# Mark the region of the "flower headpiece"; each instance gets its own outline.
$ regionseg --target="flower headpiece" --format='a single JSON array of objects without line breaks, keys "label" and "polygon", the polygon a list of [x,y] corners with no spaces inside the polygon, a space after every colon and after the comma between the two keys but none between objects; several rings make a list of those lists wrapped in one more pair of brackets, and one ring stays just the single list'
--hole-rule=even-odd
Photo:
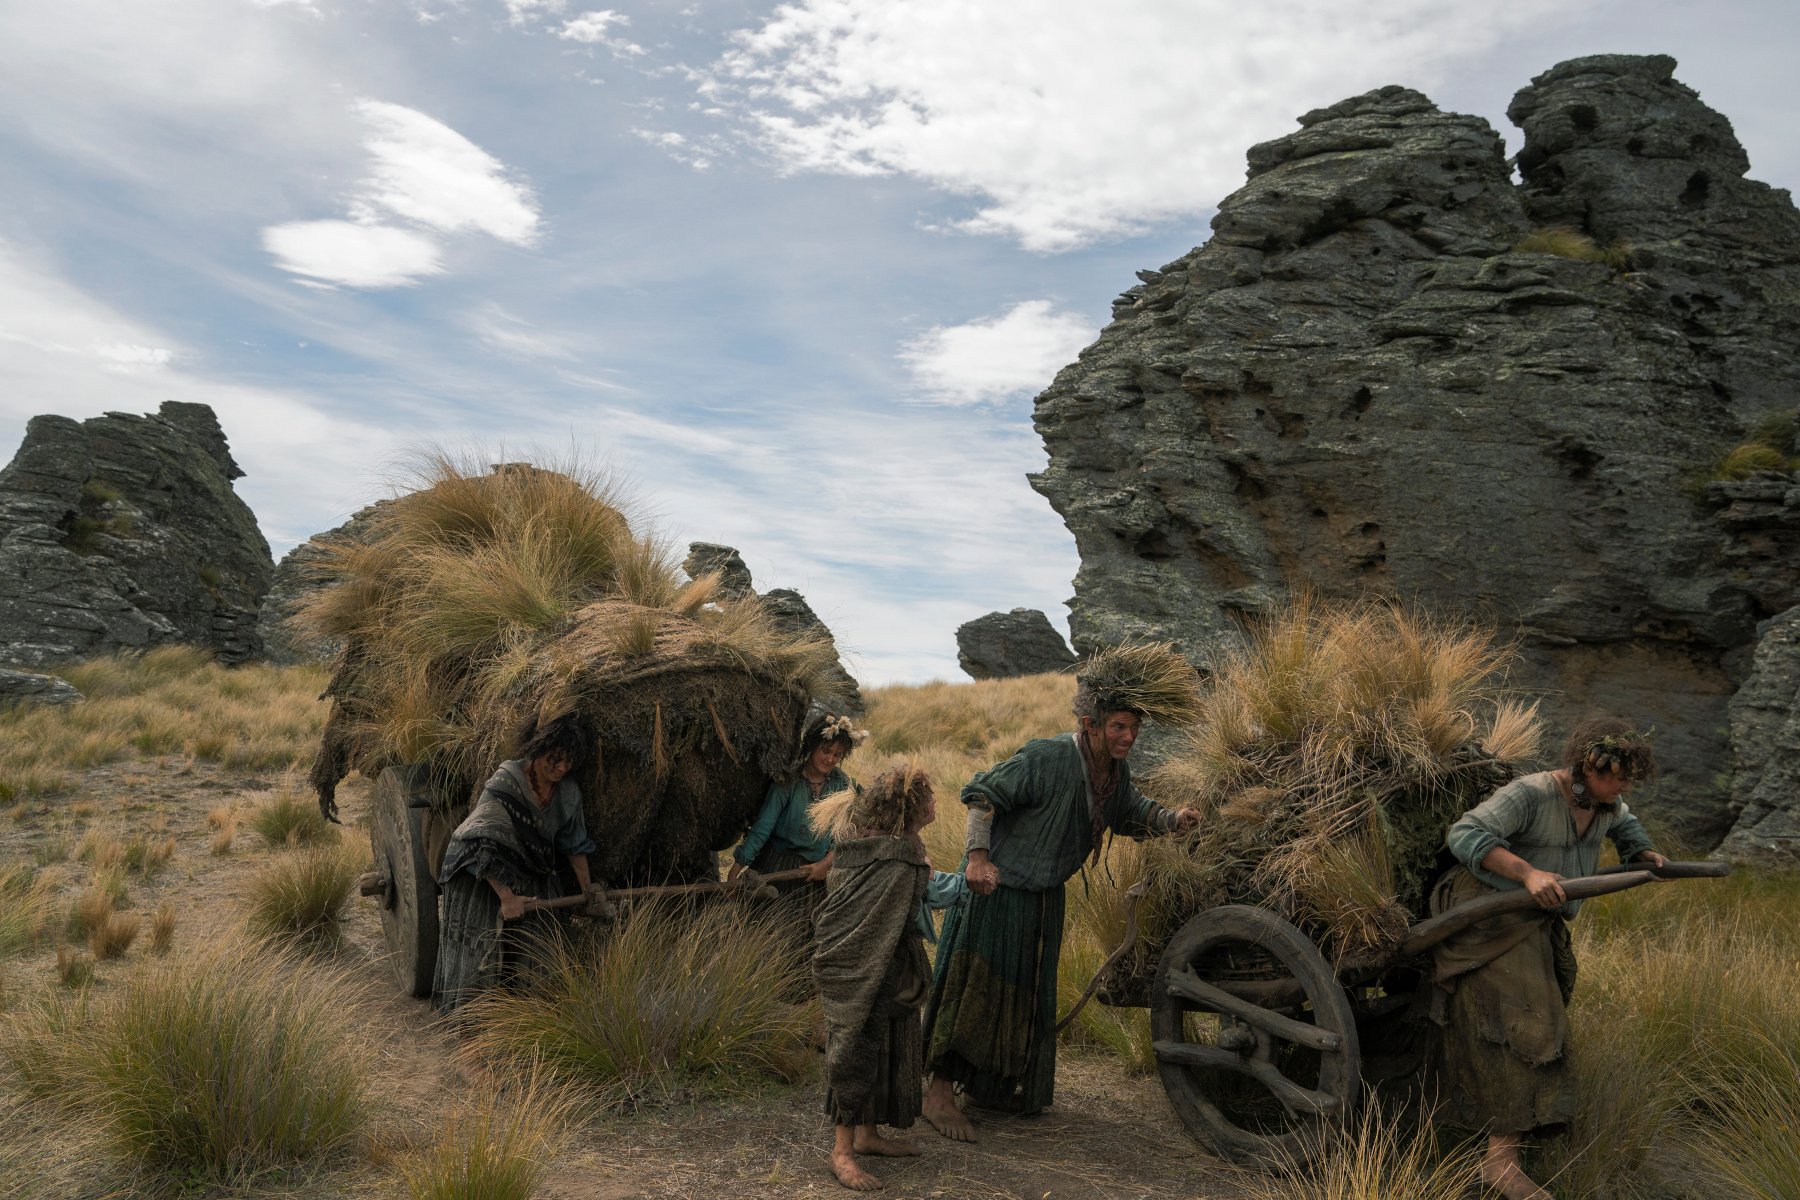
[{"label": "flower headpiece", "polygon": [[830,715],[818,727],[818,741],[821,743],[842,738],[849,740],[853,748],[862,745],[870,736],[870,730],[856,728],[848,715]]}]

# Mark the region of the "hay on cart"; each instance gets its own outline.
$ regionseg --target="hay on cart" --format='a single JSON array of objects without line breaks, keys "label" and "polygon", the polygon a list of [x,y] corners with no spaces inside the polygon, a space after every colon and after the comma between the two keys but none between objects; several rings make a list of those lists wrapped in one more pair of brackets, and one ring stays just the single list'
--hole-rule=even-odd
[{"label": "hay on cart", "polygon": [[711,875],[713,854],[743,833],[771,778],[792,766],[803,718],[836,654],[827,643],[778,631],[756,598],[722,599],[714,575],[687,582],[660,541],[636,534],[603,483],[582,471],[509,463],[481,473],[441,457],[428,463],[420,487],[383,506],[358,540],[328,546],[318,571],[330,585],[313,593],[297,618],[312,631],[344,640],[328,690],[333,706],[311,778],[323,809],[334,814],[336,785],[354,768],[370,778],[392,764],[425,764],[446,809],[462,806],[506,756],[524,719],[581,710],[599,732],[594,764],[581,780],[598,876],[609,880],[682,880]]}]

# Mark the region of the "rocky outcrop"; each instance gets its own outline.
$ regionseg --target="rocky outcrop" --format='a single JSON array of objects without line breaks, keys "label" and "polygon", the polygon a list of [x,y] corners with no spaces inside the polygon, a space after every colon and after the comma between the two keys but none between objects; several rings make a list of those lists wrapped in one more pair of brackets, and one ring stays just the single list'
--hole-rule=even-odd
[{"label": "rocky outcrop", "polygon": [[1519,93],[1508,112],[1526,136],[1515,184],[1498,135],[1483,118],[1442,112],[1416,91],[1390,86],[1305,115],[1298,132],[1250,149],[1248,184],[1221,204],[1210,242],[1141,280],[1115,302],[1113,323],[1037,400],[1035,418],[1051,461],[1032,481],[1066,519],[1082,555],[1071,621],[1077,651],[1129,637],[1170,638],[1199,656],[1237,637],[1242,623],[1302,587],[1331,598],[1390,593],[1439,612],[1484,614],[1517,633],[1526,663],[1516,684],[1544,695],[1554,724],[1585,708],[1615,710],[1657,727],[1666,781],[1638,803],[1693,846],[1713,845],[1728,827],[1726,703],[1747,665],[1758,622],[1800,601],[1800,533],[1786,475],[1701,487],[1708,465],[1762,423],[1794,416],[1800,397],[1800,218],[1786,193],[1743,178],[1747,161],[1727,122],[1673,78],[1671,58],[1603,56],[1560,64]]},{"label": "rocky outcrop", "polygon": [[1016,608],[1007,613],[993,612],[965,623],[956,630],[959,666],[974,679],[1006,678],[1065,670],[1076,662],[1076,657],[1044,613],[1036,609]]},{"label": "rocky outcrop", "polygon": [[30,666],[87,655],[182,641],[211,649],[226,663],[252,658],[258,651],[257,611],[273,570],[269,550],[248,507],[234,493],[231,481],[241,476],[216,417],[205,405],[166,401],[155,415],[110,414],[80,422],[49,414],[31,419],[19,450],[0,476],[0,661]]},{"label": "rocky outcrop", "polygon": [[719,577],[718,594],[724,598],[739,599],[754,594],[752,575],[738,551],[734,547],[704,542],[695,542],[689,544],[689,552],[682,566],[692,580],[708,573],[716,573]]},{"label": "rocky outcrop", "polygon": [[81,702],[85,697],[71,684],[57,676],[37,673],[0,669],[0,708],[15,705],[29,704],[54,706]]},{"label": "rocky outcrop", "polygon": [[1790,867],[1800,863],[1800,607],[1793,608],[1764,623],[1749,675],[1728,704],[1733,755],[1732,802],[1737,821],[1717,851],[1719,856],[1739,861],[1773,861]]},{"label": "rocky outcrop", "polygon": [[281,665],[331,662],[341,647],[339,639],[311,636],[290,620],[301,602],[321,587],[334,585],[318,571],[328,557],[331,543],[360,541],[372,517],[391,501],[381,501],[357,511],[349,520],[294,547],[277,564],[259,613],[258,628],[266,661]]},{"label": "rocky outcrop", "polygon": [[[693,580],[711,571],[721,576],[721,594],[728,598],[757,597],[751,572],[735,548],[713,543],[693,542],[682,567]],[[778,629],[788,634],[821,640],[836,651],[835,637],[799,592],[792,589],[774,589],[758,597]],[[840,654],[833,669],[827,673],[826,691],[816,698],[837,712],[860,716],[867,710],[857,680],[844,668]]]}]

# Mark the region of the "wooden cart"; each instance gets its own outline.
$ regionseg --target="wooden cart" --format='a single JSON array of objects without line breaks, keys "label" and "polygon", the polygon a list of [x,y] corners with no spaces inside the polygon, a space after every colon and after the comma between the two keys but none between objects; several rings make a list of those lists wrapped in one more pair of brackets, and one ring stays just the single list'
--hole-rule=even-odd
[{"label": "wooden cart", "polygon": [[[1521,890],[1483,896],[1413,926],[1392,952],[1333,966],[1303,931],[1273,911],[1248,905],[1225,905],[1196,914],[1180,927],[1161,952],[1148,995],[1154,1050],[1163,1087],[1185,1128],[1223,1157],[1249,1162],[1285,1157],[1304,1161],[1323,1125],[1352,1118],[1369,1085],[1419,1074],[1424,1048],[1419,1025],[1428,996],[1430,947],[1482,919],[1532,907],[1533,900]],[[1666,878],[1718,877],[1730,872],[1725,863],[1668,863],[1664,868],[1620,867],[1562,883],[1570,899],[1585,899]]]}]

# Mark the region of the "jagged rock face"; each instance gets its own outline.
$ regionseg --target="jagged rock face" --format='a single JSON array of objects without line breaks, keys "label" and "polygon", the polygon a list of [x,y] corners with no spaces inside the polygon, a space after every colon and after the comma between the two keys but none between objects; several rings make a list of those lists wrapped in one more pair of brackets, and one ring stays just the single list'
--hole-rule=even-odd
[{"label": "jagged rock face", "polygon": [[[721,595],[733,599],[758,596],[752,585],[752,574],[736,548],[720,544],[693,541],[682,567],[692,580],[714,571],[721,576]],[[835,637],[798,591],[791,589],[774,589],[758,597],[778,629],[787,634],[821,640],[835,649]],[[860,716],[867,710],[858,683],[843,666],[840,656],[827,681],[828,690],[814,699],[837,713]]]},{"label": "jagged rock face", "polygon": [[1044,613],[1036,609],[1016,608],[1007,613],[993,612],[963,624],[956,631],[959,666],[974,679],[1006,678],[1064,670],[1076,662],[1076,657]]},{"label": "jagged rock face", "polygon": [[731,546],[701,542],[689,543],[689,553],[683,564],[683,568],[692,580],[708,573],[716,573],[720,576],[719,593],[724,598],[739,599],[754,594],[752,574],[737,550]]},{"label": "jagged rock face", "polygon": [[213,411],[204,405],[165,401],[155,415],[108,414],[82,422],[51,415],[32,418],[17,454],[0,475],[0,661],[30,666],[97,653],[183,642],[210,648],[225,662],[242,661],[258,653],[257,612],[273,568],[268,548],[250,511],[232,490],[231,481],[241,476]]},{"label": "jagged rock face", "polygon": [[1800,860],[1800,606],[1766,622],[1757,645],[1750,674],[1729,704],[1733,759],[1733,805],[1737,822],[1718,850],[1718,855],[1740,861],[1773,861],[1790,867]]},{"label": "jagged rock face", "polygon": [[292,548],[276,566],[258,615],[258,630],[263,646],[263,657],[269,662],[282,665],[330,662],[342,647],[340,639],[310,636],[290,621],[301,601],[321,587],[337,585],[320,574],[319,568],[327,561],[331,543],[361,541],[371,518],[391,501],[381,501],[357,511],[349,520]]},{"label": "jagged rock face", "polygon": [[0,669],[0,707],[29,704],[56,706],[81,702],[85,698],[75,687],[60,677],[38,673]]},{"label": "jagged rock face", "polygon": [[[1249,183],[1220,206],[1212,240],[1123,294],[1103,335],[1037,399],[1036,418],[1051,464],[1032,481],[1066,519],[1082,555],[1071,622],[1078,651],[1130,637],[1171,638],[1198,656],[1236,639],[1244,621],[1302,587],[1336,599],[1387,593],[1443,613],[1476,613],[1517,631],[1526,664],[1517,685],[1543,693],[1554,725],[1585,709],[1613,710],[1657,728],[1666,782],[1638,803],[1695,846],[1715,843],[1727,827],[1725,708],[1760,621],[1800,600],[1786,481],[1698,490],[1698,473],[1764,418],[1792,415],[1800,401],[1800,368],[1786,356],[1800,331],[1800,220],[1786,194],[1742,178],[1746,162],[1727,122],[1671,77],[1672,59],[1609,56],[1563,63],[1520,92],[1509,111],[1524,127],[1523,184],[1512,183],[1498,134],[1481,118],[1440,112],[1418,92],[1390,86],[1301,117],[1301,131],[1249,150]],[[1616,251],[1620,266],[1514,248],[1544,225],[1569,225]]]}]

